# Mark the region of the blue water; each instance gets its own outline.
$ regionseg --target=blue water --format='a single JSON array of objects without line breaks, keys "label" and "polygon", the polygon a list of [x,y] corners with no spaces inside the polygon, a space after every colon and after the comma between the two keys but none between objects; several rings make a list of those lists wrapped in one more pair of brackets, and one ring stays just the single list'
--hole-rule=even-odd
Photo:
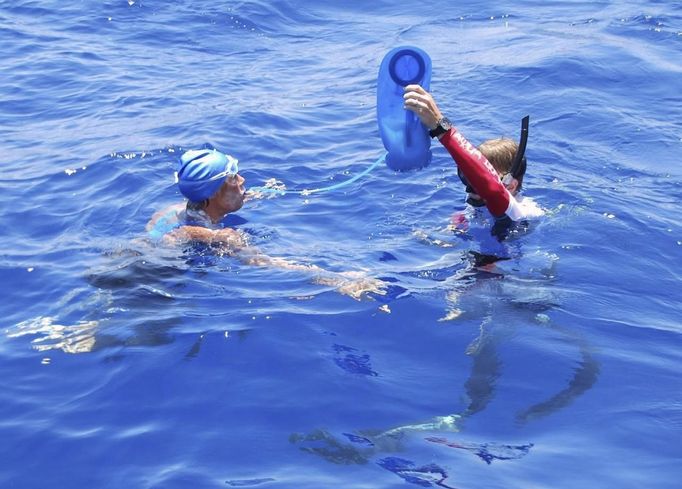
[{"label": "blue water", "polygon": [[[674,488],[682,481],[681,281],[682,121],[682,5],[665,1],[445,2],[315,2],[306,0],[207,2],[134,0],[64,2],[0,2],[0,99],[2,276],[0,314],[0,486],[9,488],[428,487],[487,488]],[[417,45],[433,60],[432,91],[446,115],[474,142],[503,135],[517,138],[520,118],[531,115],[527,191],[548,213],[527,231],[499,245],[480,227],[459,234],[445,229],[453,212],[463,209],[462,189],[449,156],[438,146],[428,169],[397,174],[382,165],[346,188],[307,196],[291,195],[248,202],[234,221],[264,253],[339,271],[362,270],[391,284],[388,296],[356,300],[317,283],[306,273],[246,266],[234,259],[191,248],[160,248],[146,244],[144,226],[155,211],[182,200],[171,179],[178,151],[208,143],[238,157],[248,186],[274,178],[292,189],[330,186],[359,174],[383,154],[375,116],[376,77],[382,56],[398,45]],[[510,258],[478,273],[471,267],[473,251]]]}]

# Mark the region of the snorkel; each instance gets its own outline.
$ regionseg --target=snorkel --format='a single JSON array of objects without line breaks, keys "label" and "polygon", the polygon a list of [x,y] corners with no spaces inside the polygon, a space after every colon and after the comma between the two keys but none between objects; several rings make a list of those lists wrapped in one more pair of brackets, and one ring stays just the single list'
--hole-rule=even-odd
[{"label": "snorkel", "polygon": [[[523,180],[527,167],[527,160],[525,156],[525,152],[527,144],[529,128],[529,116],[525,116],[522,120],[521,134],[517,149],[509,173],[509,175],[518,181],[518,190],[521,189]],[[458,176],[461,181],[465,185],[465,189],[468,195],[466,202],[475,207],[481,207],[486,204],[482,199],[474,197],[475,191],[458,168]]]},{"label": "snorkel", "polygon": [[527,161],[525,154],[527,144],[529,127],[529,116],[525,116],[522,120],[522,123],[520,139],[517,151],[514,158],[510,172],[513,178],[517,179],[519,182],[518,189],[522,189],[522,183],[527,167]]}]

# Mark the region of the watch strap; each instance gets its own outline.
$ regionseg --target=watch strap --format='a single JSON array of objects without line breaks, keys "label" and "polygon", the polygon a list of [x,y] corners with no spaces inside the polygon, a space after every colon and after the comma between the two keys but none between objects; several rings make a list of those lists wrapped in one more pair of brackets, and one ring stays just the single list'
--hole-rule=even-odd
[{"label": "watch strap", "polygon": [[437,138],[441,136],[450,130],[452,126],[451,122],[446,117],[442,117],[438,122],[436,128],[429,130],[429,134],[431,138]]}]

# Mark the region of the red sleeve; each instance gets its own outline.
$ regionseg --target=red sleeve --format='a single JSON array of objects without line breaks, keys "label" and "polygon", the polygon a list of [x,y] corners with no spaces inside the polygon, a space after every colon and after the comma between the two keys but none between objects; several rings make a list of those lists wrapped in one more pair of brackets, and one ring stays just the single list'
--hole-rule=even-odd
[{"label": "red sleeve", "polygon": [[446,134],[441,137],[440,141],[450,154],[466,179],[474,190],[485,202],[487,207],[493,216],[498,217],[503,216],[510,206],[511,196],[500,180],[496,171],[484,156],[456,129],[452,128]]}]

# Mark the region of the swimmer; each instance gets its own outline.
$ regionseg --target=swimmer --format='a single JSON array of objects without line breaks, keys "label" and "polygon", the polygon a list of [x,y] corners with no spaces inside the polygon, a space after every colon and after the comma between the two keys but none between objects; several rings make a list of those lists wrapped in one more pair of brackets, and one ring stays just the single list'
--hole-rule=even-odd
[{"label": "swimmer", "polygon": [[188,199],[186,204],[175,204],[155,214],[147,225],[146,230],[152,238],[170,244],[182,241],[198,241],[211,245],[219,245],[222,252],[229,254],[246,246],[245,237],[237,230],[223,227],[220,223],[226,215],[242,208],[245,200],[245,180],[238,172],[238,160],[211,148],[200,150],[190,150],[182,154],[180,169],[176,176],[180,191]]},{"label": "swimmer", "polygon": [[237,229],[223,226],[223,219],[229,214],[240,210],[244,204],[246,194],[245,179],[239,174],[238,159],[211,148],[187,151],[180,156],[180,167],[176,177],[180,192],[187,198],[187,203],[173,205],[155,214],[146,226],[149,237],[157,243],[172,245],[190,242],[199,242],[210,246],[221,254],[235,257],[247,264],[257,266],[267,266],[313,273],[315,283],[334,287],[341,293],[359,299],[368,293],[385,294],[385,283],[359,272],[330,272],[315,265],[296,263],[286,259],[265,255],[253,246],[249,246],[246,234]]},{"label": "swimmer", "polygon": [[[407,85],[404,94],[404,107],[416,114],[428,129],[432,138],[437,138],[448,151],[456,163],[459,177],[465,185],[468,193],[467,203],[476,207],[486,206],[495,219],[492,233],[502,240],[514,224],[543,214],[542,209],[530,199],[524,199],[520,194],[526,169],[525,144],[527,133],[527,119],[524,119],[521,145],[509,139],[494,139],[486,141],[476,148],[461,134],[441,112],[431,94],[418,85]],[[456,226],[462,224],[460,215],[455,215],[452,222]]]}]

